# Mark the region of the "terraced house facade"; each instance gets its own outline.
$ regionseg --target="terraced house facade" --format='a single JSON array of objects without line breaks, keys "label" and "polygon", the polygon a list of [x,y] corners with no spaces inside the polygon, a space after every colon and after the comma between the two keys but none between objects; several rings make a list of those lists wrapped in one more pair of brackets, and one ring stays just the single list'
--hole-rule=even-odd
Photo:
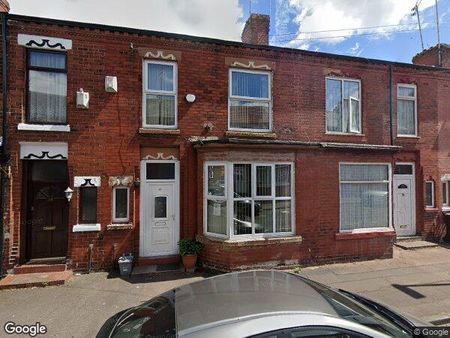
[{"label": "terraced house facade", "polygon": [[446,234],[446,213],[450,211],[448,191],[450,178],[448,122],[450,115],[450,72],[428,56],[434,49],[417,56],[413,65],[268,46],[268,16],[252,15],[244,28],[242,43],[142,30],[4,14],[5,67],[3,152],[4,206],[4,266],[10,267],[44,259],[62,259],[75,269],[110,267],[122,252],[134,252],[139,264],[178,262],[178,239],[193,236],[205,244],[201,257],[203,264],[225,270],[342,260],[392,257],[395,237],[416,235],[439,240]]}]

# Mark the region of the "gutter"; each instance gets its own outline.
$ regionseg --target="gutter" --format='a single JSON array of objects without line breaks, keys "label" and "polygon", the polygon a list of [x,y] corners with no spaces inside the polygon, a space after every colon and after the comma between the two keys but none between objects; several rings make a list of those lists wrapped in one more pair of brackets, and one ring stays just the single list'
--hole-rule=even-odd
[{"label": "gutter", "polygon": [[3,270],[4,252],[4,242],[5,238],[4,234],[5,228],[4,224],[5,220],[6,192],[7,176],[5,170],[6,164],[8,163],[7,148],[7,112],[8,108],[7,104],[8,96],[7,76],[8,72],[7,63],[7,27],[8,13],[2,12],[0,15],[2,22],[2,51],[3,49],[2,58],[2,92],[3,96],[2,117],[2,143],[0,149],[0,278],[2,278],[5,274]]}]

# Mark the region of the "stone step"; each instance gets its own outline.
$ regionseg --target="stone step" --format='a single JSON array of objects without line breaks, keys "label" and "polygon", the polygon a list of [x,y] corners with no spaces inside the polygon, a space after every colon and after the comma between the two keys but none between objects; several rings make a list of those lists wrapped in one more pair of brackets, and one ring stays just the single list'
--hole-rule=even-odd
[{"label": "stone step", "polygon": [[422,240],[415,240],[413,241],[402,241],[394,243],[394,245],[400,248],[407,250],[411,250],[428,248],[440,246],[436,243]]},{"label": "stone step", "polygon": [[414,241],[422,240],[422,237],[420,236],[397,236],[396,240],[397,242]]},{"label": "stone step", "polygon": [[34,287],[44,287],[49,286],[62,285],[66,283],[73,276],[73,272],[70,270],[67,270],[58,272],[38,273],[29,273],[14,275],[11,274],[0,280],[0,290],[7,289],[27,288]]},{"label": "stone step", "polygon": [[25,264],[18,266],[14,267],[14,274],[16,275],[34,273],[39,273],[58,272],[62,272],[66,270],[67,268],[66,264]]}]

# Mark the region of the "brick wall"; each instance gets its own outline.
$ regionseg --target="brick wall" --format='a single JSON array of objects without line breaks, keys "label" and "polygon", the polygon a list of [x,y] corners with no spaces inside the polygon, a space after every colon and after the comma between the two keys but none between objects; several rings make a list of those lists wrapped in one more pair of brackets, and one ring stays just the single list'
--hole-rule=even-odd
[{"label": "brick wall", "polygon": [[[9,24],[9,65],[14,71],[9,74],[10,91],[9,104],[11,111],[9,126],[14,181],[10,195],[12,218],[10,236],[11,246],[20,247],[20,260],[24,255],[24,219],[21,201],[23,163],[19,158],[19,141],[69,142],[68,165],[71,185],[75,176],[93,175],[102,177],[102,185],[98,193],[98,219],[102,226],[101,232],[71,233],[72,226],[77,222],[77,191],[70,205],[68,255],[75,267],[85,268],[89,244],[94,244],[94,267],[102,267],[112,265],[114,243],[119,253],[139,250],[139,187],[132,188],[132,230],[107,230],[105,226],[111,222],[111,189],[107,184],[108,176],[129,175],[140,178],[140,147],[174,147],[178,149],[181,169],[180,214],[181,237],[191,237],[202,232],[202,159],[188,140],[191,136],[213,136],[221,138],[226,136],[228,116],[228,74],[230,58],[273,65],[273,130],[278,140],[325,141],[386,145],[390,143],[389,98],[389,69],[387,65],[299,52],[239,46],[185,39],[165,38],[143,34],[113,32],[108,30],[26,22],[11,20]],[[438,155],[437,144],[447,140],[438,138],[442,125],[438,123],[439,100],[448,86],[448,75],[441,72],[394,65],[394,82],[418,84],[419,138],[395,139],[395,143],[405,148],[399,154],[368,154],[350,150],[335,152],[289,150],[296,163],[297,229],[304,238],[302,243],[286,244],[282,260],[316,261],[355,257],[386,257],[392,254],[391,237],[363,238],[354,240],[336,239],[338,228],[338,176],[337,166],[339,161],[385,161],[393,163],[394,159],[407,159],[416,161],[417,225],[420,233],[429,234],[440,224],[438,211],[423,212],[423,181],[425,177],[439,180]],[[17,131],[17,124],[25,121],[26,50],[17,44],[17,33],[41,35],[65,38],[73,40],[73,49],[68,52],[68,122],[71,127],[71,133]],[[142,59],[138,48],[176,52],[178,56],[178,111],[179,135],[140,135],[142,103]],[[325,135],[325,78],[328,74],[360,79],[362,83],[362,135]],[[86,110],[75,108],[75,93],[79,87],[90,93],[90,107]],[[103,80],[106,75],[118,76],[119,93],[105,93]],[[262,152],[257,148],[240,147],[242,154],[255,153],[259,156],[281,152],[277,148]],[[198,99],[190,105],[184,98],[187,93],[194,93]],[[202,127],[206,121],[212,122],[213,130],[207,131]],[[227,257],[230,266],[236,264],[237,257]],[[246,251],[242,256],[263,255]],[[267,260],[267,256],[255,257],[255,261]],[[446,163],[443,151],[439,163]],[[394,134],[396,117],[394,108]]]}]

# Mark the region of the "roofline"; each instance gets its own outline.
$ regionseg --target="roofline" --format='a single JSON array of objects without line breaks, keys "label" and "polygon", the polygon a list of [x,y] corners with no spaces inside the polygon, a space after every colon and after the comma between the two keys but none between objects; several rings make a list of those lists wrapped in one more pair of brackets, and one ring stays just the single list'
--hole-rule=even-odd
[{"label": "roofline", "polygon": [[437,71],[450,72],[450,69],[430,66],[376,59],[366,58],[336,54],[321,52],[316,52],[292,48],[267,45],[256,45],[243,43],[241,42],[196,36],[174,33],[125,27],[75,21],[21,15],[17,14],[7,14],[8,20],[13,20],[25,22],[33,22],[37,23],[91,29],[95,29],[133,34],[141,35],[154,36],[163,38],[185,40],[196,42],[254,49],[298,54],[303,55],[337,59],[363,63],[369,63],[381,65],[411,68],[428,71]]}]

